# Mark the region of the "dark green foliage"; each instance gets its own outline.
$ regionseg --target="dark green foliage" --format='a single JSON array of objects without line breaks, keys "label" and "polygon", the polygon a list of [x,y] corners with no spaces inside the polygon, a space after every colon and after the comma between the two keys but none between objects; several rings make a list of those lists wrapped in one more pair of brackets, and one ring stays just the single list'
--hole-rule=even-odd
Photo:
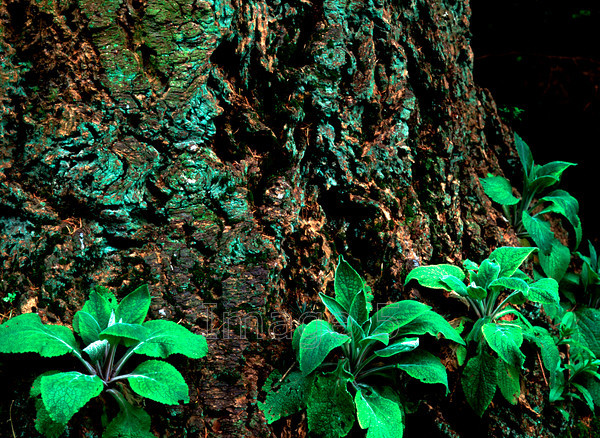
[{"label": "dark green foliage", "polygon": [[[300,371],[292,372],[285,378],[273,383],[280,374],[274,371],[263,388],[267,393],[266,400],[258,403],[269,423],[303,409],[307,411],[309,431],[323,437],[343,437],[350,431],[357,416],[360,427],[366,429],[368,438],[401,437],[404,429],[404,411],[397,385],[398,369],[424,383],[441,383],[448,389],[446,370],[439,360],[429,352],[419,349],[419,336],[427,333],[436,336],[440,334],[460,344],[465,344],[456,331],[447,321],[424,304],[415,301],[407,300],[387,305],[370,316],[372,295],[369,288],[352,267],[340,257],[335,276],[335,299],[321,293],[321,300],[337,322],[335,326],[325,320],[318,319],[298,327],[294,333],[293,344],[297,354]],[[335,351],[337,361],[325,362]]]},{"label": "dark green foliage", "polygon": [[[490,404],[498,387],[507,402],[515,404],[520,394],[520,375],[526,358],[520,348],[524,340],[532,342],[543,350],[546,345],[554,347],[554,342],[545,328],[533,326],[518,310],[516,304],[528,301],[534,303],[558,305],[558,283],[554,279],[544,278],[534,282],[518,268],[537,249],[525,247],[502,247],[495,250],[479,265],[469,260],[464,263],[467,274],[459,268],[449,265],[438,265],[417,267],[407,276],[406,281],[417,280],[421,285],[431,288],[447,290],[471,307],[477,318],[464,340],[475,346],[471,349],[475,352],[468,360],[462,374],[462,387],[468,402],[476,413],[481,416]],[[548,355],[543,364],[552,372],[555,368],[557,361]],[[467,349],[458,354],[463,359],[467,357]]]},{"label": "dark green foliage", "polygon": [[[150,432],[150,416],[142,409],[131,404],[132,393],[121,382],[127,380],[133,393],[161,403],[173,405],[189,401],[188,388],[181,374],[169,363],[157,360],[146,360],[130,373],[122,374],[121,370],[131,356],[135,353],[157,358],[165,358],[171,354],[182,354],[192,358],[200,358],[207,354],[207,343],[203,336],[194,334],[173,322],[167,321],[145,321],[151,299],[147,286],[142,286],[128,295],[119,303],[114,295],[106,288],[98,287],[91,291],[89,299],[75,316],[73,323],[74,330],[87,346],[81,350],[72,332],[65,326],[43,324],[37,314],[23,314],[9,320],[0,326],[0,353],[37,353],[44,357],[50,357],[73,354],[85,368],[85,374],[78,371],[52,371],[41,374],[33,383],[30,394],[36,401],[37,414],[36,429],[49,438],[55,438],[63,433],[69,420],[89,401],[104,391],[112,395],[118,403],[120,411],[115,418],[111,420],[103,434],[103,438],[147,438],[155,436]],[[118,360],[118,351],[126,349]]]}]

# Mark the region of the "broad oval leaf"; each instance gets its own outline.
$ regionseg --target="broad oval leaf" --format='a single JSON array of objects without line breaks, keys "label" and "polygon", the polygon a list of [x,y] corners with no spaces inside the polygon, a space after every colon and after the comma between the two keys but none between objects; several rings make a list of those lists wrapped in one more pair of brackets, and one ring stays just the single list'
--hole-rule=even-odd
[{"label": "broad oval leaf", "polygon": [[359,324],[362,325],[368,318],[368,313],[366,296],[364,290],[360,290],[355,296],[350,307],[349,315]]},{"label": "broad oval leaf", "polygon": [[147,285],[143,285],[124,297],[118,305],[115,311],[115,319],[117,323],[120,322],[132,324],[142,324],[148,312],[151,303],[151,299]]},{"label": "broad oval leaf", "polygon": [[499,290],[506,290],[504,289],[519,291],[526,295],[529,291],[529,285],[523,280],[518,278],[512,277],[501,277],[490,283],[489,288]]},{"label": "broad oval leaf", "polygon": [[467,288],[463,281],[456,277],[452,275],[446,275],[441,278],[441,281],[447,285],[450,290],[455,292],[461,296],[468,296]]},{"label": "broad oval leaf", "polygon": [[391,334],[396,330],[416,319],[421,315],[430,310],[430,307],[422,303],[412,300],[403,300],[388,305],[377,311],[371,318],[371,334],[387,333]]},{"label": "broad oval leaf", "polygon": [[349,336],[335,332],[329,323],[326,321],[316,319],[310,322],[305,328],[300,339],[299,358],[300,369],[304,375],[308,375],[318,367],[333,349],[342,345],[350,340]]},{"label": "broad oval leaf", "polygon": [[75,352],[79,354],[77,343],[72,332],[69,328],[58,325],[47,325],[42,323],[38,314],[32,313],[28,313],[11,318],[0,326],[0,353],[37,353],[44,357],[53,357]]},{"label": "broad oval leaf", "polygon": [[166,362],[155,360],[149,360],[142,363],[132,372],[126,375],[132,390],[142,396],[158,402],[169,405],[177,405],[181,401],[185,403],[189,402],[188,387],[183,377],[176,368]]},{"label": "broad oval leaf", "polygon": [[576,313],[577,321],[578,331],[574,338],[592,351],[596,357],[600,357],[600,310],[591,308],[584,308],[574,312]]},{"label": "broad oval leaf", "polygon": [[335,299],[342,307],[347,312],[349,313],[352,302],[356,294],[362,290],[364,286],[364,282],[358,273],[340,256],[338,264],[336,268],[334,281]]},{"label": "broad oval leaf", "polygon": [[382,357],[389,357],[397,354],[404,353],[411,351],[415,349],[419,346],[419,338],[414,337],[412,338],[403,338],[393,343],[386,347],[381,349],[374,352],[377,356]]},{"label": "broad oval leaf", "polygon": [[500,265],[500,272],[498,277],[511,277],[523,263],[537,248],[533,247],[499,247],[492,252],[488,259],[494,261]]},{"label": "broad oval leaf", "polygon": [[[73,327],[77,327],[77,331],[86,345],[94,342],[99,340],[99,334],[103,329],[97,319],[87,312],[83,311],[78,311],[74,320]],[[78,320],[76,325],[75,320]]]},{"label": "broad oval leaf", "polygon": [[314,375],[304,376],[301,372],[295,371],[289,374],[286,378],[275,387],[275,380],[281,378],[280,372],[274,372],[270,375],[262,389],[267,393],[264,403],[259,401],[257,404],[265,416],[268,424],[295,413],[305,408],[314,380]]},{"label": "broad oval leaf", "polygon": [[483,351],[479,355],[475,356],[468,361],[462,373],[461,382],[464,394],[467,401],[474,411],[481,417],[493,399],[497,385],[497,359]]},{"label": "broad oval leaf", "polygon": [[120,323],[116,323],[103,330],[100,334],[100,339],[109,341],[113,345],[115,345],[121,341],[125,346],[132,346],[146,339],[148,335],[148,329],[141,325],[137,324]]},{"label": "broad oval leaf", "polygon": [[424,350],[416,350],[403,355],[398,359],[402,362],[396,365],[397,368],[403,370],[412,377],[417,379],[424,383],[432,384],[441,383],[446,387],[446,393],[449,392],[446,368],[444,366],[436,356]]},{"label": "broad oval leaf", "polygon": [[481,264],[477,273],[471,276],[471,281],[474,282],[478,286],[484,289],[487,289],[490,283],[498,278],[501,269],[499,264],[489,260],[490,259],[485,259]]},{"label": "broad oval leaf", "polygon": [[483,325],[482,330],[484,337],[488,344],[498,355],[504,361],[519,369],[522,368],[525,359],[525,355],[520,350],[523,340],[523,334],[520,326],[512,324],[488,323]]},{"label": "broad oval leaf", "polygon": [[486,195],[493,201],[503,205],[515,205],[521,200],[514,196],[510,182],[506,178],[499,176],[487,176],[489,177],[479,179]]},{"label": "broad oval leaf", "polygon": [[474,300],[479,301],[485,299],[487,296],[487,291],[486,289],[476,285],[474,283],[467,286],[467,295]]},{"label": "broad oval leaf", "polygon": [[319,436],[325,438],[338,438],[345,437],[351,430],[355,420],[355,408],[352,395],[348,392],[347,385],[347,381],[340,381],[336,375],[328,374],[317,376],[310,394],[307,405],[307,417],[309,430]]},{"label": "broad oval leaf", "polygon": [[366,438],[402,438],[404,430],[404,412],[402,407],[399,403],[382,396],[374,391],[368,392],[360,388],[356,393],[355,398],[355,403],[357,411],[357,416],[359,424],[362,429],[368,429]]},{"label": "broad oval leaf", "polygon": [[140,340],[140,344],[134,348],[135,353],[155,357],[165,358],[172,354],[181,354],[194,359],[198,359],[204,357],[208,351],[208,347],[206,339],[201,335],[193,333],[184,327],[172,321],[158,320],[150,320],[143,323],[143,328],[147,330],[145,338]]},{"label": "broad oval leaf", "polygon": [[461,281],[465,279],[465,274],[461,268],[453,265],[445,264],[438,264],[440,265],[421,266],[414,268],[408,275],[405,280],[405,286],[410,280],[415,280],[422,286],[435,289],[453,290],[443,281],[443,277],[452,276],[457,278]]},{"label": "broad oval leaf", "polygon": [[107,352],[107,347],[108,349],[109,344],[108,340],[99,340],[90,344],[82,350],[87,353],[93,363],[99,362],[103,360]]},{"label": "broad oval leaf", "polygon": [[464,346],[465,343],[458,332],[441,315],[432,310],[428,310],[409,323],[398,330],[396,335],[419,335],[428,334],[437,337],[440,333],[447,339],[451,340]]},{"label": "broad oval leaf", "polygon": [[87,402],[101,393],[103,389],[103,381],[96,375],[92,376],[73,371],[46,375],[41,378],[41,395],[44,405],[50,416],[53,420],[59,423],[66,424],[74,414],[80,410]]},{"label": "broad oval leaf", "polygon": [[[98,333],[107,327],[112,312],[116,307],[116,300],[111,292],[106,288],[98,286],[91,291],[87,300],[81,310],[76,313],[73,320],[73,328],[85,341],[86,345],[99,339],[87,339],[86,327],[93,330],[93,325],[89,320],[90,316],[98,326]],[[87,314],[84,319],[82,314]]]},{"label": "broad oval leaf", "polygon": [[47,438],[57,438],[62,437],[66,429],[66,424],[55,422],[50,416],[41,398],[35,399],[36,412],[35,429]]},{"label": "broad oval leaf", "polygon": [[520,395],[520,373],[518,369],[502,360],[498,357],[497,364],[497,382],[501,392],[505,399],[511,404],[516,405],[517,402]]},{"label": "broad oval leaf", "polygon": [[530,301],[543,304],[554,304],[558,305],[560,301],[559,294],[559,286],[557,282],[554,278],[543,278],[529,285],[529,290],[526,296]]},{"label": "broad oval leaf", "polygon": [[515,133],[514,136],[515,146],[520,159],[521,163],[523,167],[526,178],[530,177],[532,173],[534,165],[533,157],[531,151],[529,147],[526,143],[519,135]]},{"label": "broad oval leaf", "polygon": [[565,276],[569,266],[571,258],[571,254],[569,248],[556,239],[552,243],[551,250],[548,252],[540,252],[539,255],[540,264],[546,276],[559,281]]}]

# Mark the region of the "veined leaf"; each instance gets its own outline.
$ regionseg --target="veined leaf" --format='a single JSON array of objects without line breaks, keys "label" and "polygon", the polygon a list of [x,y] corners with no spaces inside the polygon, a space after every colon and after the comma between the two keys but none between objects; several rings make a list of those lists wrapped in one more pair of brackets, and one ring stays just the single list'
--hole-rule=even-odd
[{"label": "veined leaf", "polygon": [[108,326],[108,322],[112,311],[116,308],[116,300],[113,295],[108,289],[101,287],[97,287],[90,292],[88,300],[84,304],[81,310],[76,313],[73,320],[73,328],[83,339],[86,345],[99,339],[96,335]]},{"label": "veined leaf", "polygon": [[512,187],[510,183],[506,178],[499,176],[493,176],[489,175],[485,178],[479,178],[481,184],[486,195],[493,201],[503,205],[514,205],[516,204],[521,200],[513,195]]},{"label": "veined leaf", "polygon": [[338,264],[336,268],[334,281],[335,299],[342,307],[347,312],[349,313],[352,302],[356,294],[362,290],[364,286],[364,282],[358,273],[340,256]]},{"label": "veined leaf", "polygon": [[526,295],[529,291],[529,285],[523,280],[518,278],[512,277],[500,277],[489,284],[490,289],[502,290],[507,289],[511,290],[520,291]]},{"label": "veined leaf", "polygon": [[411,300],[403,300],[388,305],[378,310],[371,318],[371,334],[387,333],[389,334],[409,323],[417,318],[421,315],[430,310],[430,307],[422,303]]},{"label": "veined leaf", "polygon": [[314,375],[304,376],[301,372],[295,371],[289,374],[277,388],[273,388],[274,384],[281,376],[280,372],[275,372],[270,375],[262,390],[268,392],[264,403],[258,401],[258,406],[264,414],[268,424],[270,424],[279,419],[295,413],[306,407],[307,402],[314,380]]},{"label": "veined leaf", "polygon": [[539,255],[540,264],[545,274],[558,282],[564,277],[570,263],[571,256],[569,248],[556,239],[552,243],[551,250],[548,252],[540,252]]},{"label": "veined leaf", "polygon": [[387,346],[389,344],[390,338],[389,334],[387,333],[378,333],[380,334],[366,336],[359,341],[359,346],[362,348],[366,348],[367,345],[377,342],[380,342]]},{"label": "veined leaf", "polygon": [[494,261],[500,265],[500,272],[498,277],[511,277],[536,248],[534,247],[499,247],[492,252],[489,257],[490,260]]},{"label": "veined leaf", "polygon": [[498,355],[504,361],[519,369],[521,368],[525,360],[525,356],[520,350],[523,340],[523,335],[521,327],[513,324],[488,323],[482,326],[483,335],[488,344]]},{"label": "veined leaf", "polygon": [[583,309],[575,311],[577,318],[578,333],[574,337],[575,339],[591,350],[596,357],[600,357],[600,310],[589,308],[583,308]]},{"label": "veined leaf", "polygon": [[497,359],[481,350],[479,355],[475,356],[468,361],[463,371],[461,381],[464,394],[469,404],[477,414],[481,417],[491,402],[495,393],[497,385],[497,373],[496,369],[497,363]]},{"label": "veined leaf", "polygon": [[560,179],[562,174],[568,167],[577,165],[573,163],[561,161],[554,161],[541,166],[535,166],[534,170],[536,178],[548,176],[555,178],[558,182]]},{"label": "veined leaf", "polygon": [[113,346],[119,342],[123,342],[123,345],[128,346],[128,347],[136,344],[146,339],[148,335],[149,330],[145,327],[139,324],[119,323],[115,323],[104,330],[100,333],[100,337],[102,340],[107,339]]},{"label": "veined leaf", "polygon": [[558,305],[560,301],[559,294],[559,287],[557,281],[553,278],[543,278],[529,285],[529,290],[526,295],[529,300],[533,302],[545,304],[554,304]]},{"label": "veined leaf", "polygon": [[397,354],[404,353],[411,351],[415,349],[419,346],[419,338],[413,337],[415,338],[403,338],[393,343],[386,347],[381,349],[374,352],[377,356],[382,357],[389,357]]},{"label": "veined leaf", "polygon": [[97,376],[92,376],[73,371],[46,375],[41,378],[41,395],[44,405],[52,420],[58,423],[66,424],[74,414],[80,410],[87,402],[101,393],[103,389],[103,381]]},{"label": "veined leaf", "polygon": [[194,334],[184,327],[172,321],[160,320],[152,320],[144,322],[143,327],[146,331],[145,336],[135,348],[135,353],[155,357],[165,358],[172,354],[181,354],[194,359],[198,359],[204,357],[208,351],[207,342],[203,335]]},{"label": "veined leaf", "polygon": [[122,299],[115,311],[115,318],[116,322],[120,322],[132,324],[142,324],[149,310],[151,299],[147,285],[143,285],[132,292]]},{"label": "veined leaf", "polygon": [[94,342],[99,340],[99,335],[103,328],[97,320],[90,314],[84,311],[78,311],[74,320],[73,327],[77,327],[76,331],[77,331],[86,345]]},{"label": "veined leaf", "polygon": [[450,290],[455,292],[461,296],[468,296],[467,288],[463,281],[456,277],[451,275],[446,275],[441,278],[441,281],[447,285]]},{"label": "veined leaf", "polygon": [[440,333],[447,339],[451,340],[464,346],[465,343],[455,328],[450,325],[442,316],[432,310],[428,310],[420,315],[415,319],[398,330],[397,335],[419,335],[428,334],[437,337]]},{"label": "veined leaf", "polygon": [[474,281],[476,285],[482,288],[487,289],[490,283],[498,278],[500,271],[500,265],[486,258],[481,264],[477,273],[473,276],[472,281]]},{"label": "veined leaf", "polygon": [[329,311],[344,328],[346,327],[348,314],[349,312],[343,308],[343,306],[334,299],[322,293],[319,293],[320,298],[326,307]]},{"label": "veined leaf", "polygon": [[356,343],[361,341],[365,337],[365,333],[360,324],[357,323],[352,316],[348,316],[348,322],[347,333],[351,335],[352,341]]},{"label": "veined leaf", "polygon": [[497,359],[497,382],[502,394],[509,403],[516,405],[517,402],[520,395],[520,373],[518,369],[499,358]]},{"label": "veined leaf", "polygon": [[300,341],[299,359],[300,369],[304,375],[308,375],[318,367],[333,349],[342,345],[350,340],[349,336],[335,332],[329,323],[326,321],[316,319],[310,322],[303,331]]},{"label": "veined leaf", "polygon": [[155,435],[150,432],[151,419],[149,414],[141,408],[133,406],[126,402],[121,405],[121,409],[117,415],[107,426],[101,438],[155,438]]},{"label": "veined leaf", "polygon": [[366,296],[364,290],[361,290],[355,295],[351,305],[349,313],[356,322],[361,325],[368,319],[368,314]]},{"label": "veined leaf", "polygon": [[0,353],[37,353],[44,357],[53,357],[75,352],[80,353],[74,336],[70,329],[64,326],[56,325],[43,325],[38,314],[32,313],[26,313],[10,319],[0,326]]},{"label": "veined leaf", "polygon": [[479,301],[484,300],[487,296],[487,291],[486,289],[481,287],[474,284],[470,284],[472,285],[467,286],[467,295],[474,300]]},{"label": "veined leaf", "polygon": [[437,357],[424,350],[415,350],[404,355],[399,358],[401,362],[396,365],[397,368],[407,372],[410,376],[419,380],[424,383],[434,384],[439,383],[443,384],[446,388],[446,393],[449,392],[446,369]]},{"label": "veined leaf", "polygon": [[313,388],[310,394],[307,405],[307,417],[309,430],[319,436],[326,438],[338,438],[345,437],[351,430],[355,420],[355,408],[352,396],[347,389],[347,381],[343,381],[338,380],[337,376],[328,374],[317,376],[314,382]]},{"label": "veined leaf", "polygon": [[292,338],[292,346],[298,357],[299,357],[300,339],[301,341],[302,334],[307,325],[307,324],[302,323],[304,324],[301,324],[294,330]]},{"label": "veined leaf", "polygon": [[93,363],[100,362],[105,356],[106,351],[109,344],[108,340],[100,340],[93,342],[82,350],[87,353]]},{"label": "veined leaf", "polygon": [[373,391],[368,392],[360,388],[355,395],[355,403],[357,410],[357,416],[359,424],[362,429],[368,429],[367,434],[367,438],[402,438],[404,430],[404,414],[402,406],[397,402],[391,400],[378,394],[377,392]]},{"label": "veined leaf", "polygon": [[523,333],[525,340],[535,343],[540,350],[542,362],[545,368],[552,374],[558,367],[560,363],[560,354],[557,346],[553,338],[547,330],[538,326],[534,326],[529,330],[525,330]]},{"label": "veined leaf", "polygon": [[134,371],[127,375],[128,380],[132,390],[142,396],[158,402],[169,405],[177,405],[181,400],[184,404],[189,402],[188,387],[179,371],[169,363],[156,360],[149,360],[140,364]]},{"label": "veined leaf", "polygon": [[405,280],[405,286],[410,281],[414,279],[422,286],[429,288],[437,289],[452,290],[442,279],[445,277],[450,276],[456,277],[460,281],[464,280],[465,274],[461,268],[453,265],[445,264],[438,264],[440,265],[421,266],[414,268],[408,275]]},{"label": "veined leaf", "polygon": [[580,219],[578,215],[579,207],[577,199],[572,196],[567,192],[563,190],[556,190],[540,199],[544,201],[552,203],[538,214],[542,214],[552,212],[563,215],[568,220],[574,229],[576,240],[575,249],[579,246],[582,236],[582,228]]},{"label": "veined leaf", "polygon": [[47,438],[58,438],[62,436],[66,428],[66,424],[57,422],[52,419],[49,414],[44,405],[43,401],[40,399],[36,399],[35,403],[37,414],[36,413],[35,426],[36,430],[42,434]]}]

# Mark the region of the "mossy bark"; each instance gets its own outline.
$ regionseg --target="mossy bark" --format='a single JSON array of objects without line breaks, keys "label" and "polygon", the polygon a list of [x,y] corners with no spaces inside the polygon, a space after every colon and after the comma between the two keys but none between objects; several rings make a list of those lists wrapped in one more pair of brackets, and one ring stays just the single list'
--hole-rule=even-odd
[{"label": "mossy bark", "polygon": [[[47,322],[69,324],[94,284],[106,285],[121,296],[142,283],[148,283],[154,299],[150,317],[172,319],[209,338],[210,353],[203,361],[177,361],[190,385],[191,404],[174,410],[152,405],[154,432],[160,436],[195,437],[304,436],[306,426],[300,415],[270,427],[256,406],[262,384],[272,368],[283,370],[293,364],[289,338],[304,310],[320,311],[317,293],[331,290],[336,257],[341,254],[369,281],[380,303],[415,296],[402,286],[407,272],[418,264],[482,259],[493,246],[517,243],[514,234],[483,193],[477,177],[510,170],[515,158],[509,129],[501,123],[490,95],[474,84],[468,1],[440,0],[383,1],[119,0],[3,0],[0,10],[0,227],[1,295],[17,292],[14,303],[0,302],[4,314],[37,310]],[[18,436],[32,436],[32,403],[27,401],[27,383],[13,383],[2,400],[4,433],[10,404]],[[452,436],[462,429],[434,406],[426,416],[439,423],[439,436]],[[547,433],[521,405],[510,415],[530,433]],[[76,437],[99,424],[82,412],[70,426]],[[452,318],[465,309],[446,306],[446,300],[421,297]],[[503,430],[507,418],[486,418],[491,430]],[[466,408],[457,385],[451,399]]]}]

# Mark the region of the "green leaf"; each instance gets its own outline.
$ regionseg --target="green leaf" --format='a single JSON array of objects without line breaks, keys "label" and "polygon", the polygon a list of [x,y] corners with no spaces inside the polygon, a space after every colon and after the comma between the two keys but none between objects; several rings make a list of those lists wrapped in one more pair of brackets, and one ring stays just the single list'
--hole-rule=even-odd
[{"label": "green leaf", "polygon": [[515,133],[514,136],[515,146],[523,167],[526,178],[532,174],[534,164],[533,157],[531,151],[529,147],[526,143],[519,135]]},{"label": "green leaf", "polygon": [[320,298],[326,307],[329,311],[344,328],[346,327],[348,314],[348,310],[345,310],[340,303],[339,303],[334,299],[322,293],[319,293]]},{"label": "green leaf", "polygon": [[514,205],[516,204],[521,200],[513,195],[512,187],[510,183],[506,178],[499,176],[489,176],[485,178],[479,178],[485,193],[491,200],[502,205]]},{"label": "green leaf", "polygon": [[414,268],[408,275],[405,280],[405,285],[414,279],[422,286],[429,288],[436,289],[453,290],[442,280],[444,277],[451,276],[455,277],[460,281],[464,280],[465,274],[461,268],[453,265],[445,264],[438,264],[440,265],[421,266]]},{"label": "green leaf", "polygon": [[580,342],[591,350],[596,357],[600,357],[600,310],[589,308],[585,308],[575,311],[577,317],[578,333],[573,336],[575,340]]},{"label": "green leaf", "polygon": [[487,290],[481,287],[473,285],[469,285],[468,287],[467,285],[467,295],[474,300],[479,301],[484,300],[487,296]]},{"label": "green leaf", "polygon": [[37,353],[44,357],[53,357],[75,352],[79,353],[78,346],[73,334],[70,329],[64,326],[56,325],[48,325],[42,324],[40,317],[34,313],[26,313],[10,319],[0,326],[0,353]]},{"label": "green leaf", "polygon": [[520,350],[523,340],[523,335],[521,327],[513,324],[486,323],[482,328],[483,335],[488,344],[499,356],[502,360],[519,369],[521,368],[525,360],[525,356]]},{"label": "green leaf", "polygon": [[66,423],[60,423],[53,420],[50,416],[44,405],[43,401],[40,399],[36,399],[35,404],[37,412],[35,422],[35,429],[42,434],[47,438],[58,438],[62,436],[65,431],[66,427]]},{"label": "green leaf", "polygon": [[116,323],[103,330],[100,334],[100,338],[103,340],[108,340],[113,346],[120,342],[127,347],[134,345],[146,339],[148,335],[149,330],[145,327],[139,324],[120,323]]},{"label": "green leaf", "polygon": [[498,357],[497,364],[497,382],[502,394],[509,403],[516,405],[517,402],[520,395],[520,374],[518,369],[502,360]]},{"label": "green leaf", "polygon": [[499,247],[492,252],[488,259],[494,261],[500,265],[500,272],[498,277],[511,277],[523,263],[537,248],[533,247]]},{"label": "green leaf", "polygon": [[451,275],[446,275],[441,278],[441,281],[448,286],[449,290],[453,291],[462,296],[467,296],[467,288],[463,281],[456,277]]},{"label": "green leaf", "polygon": [[357,416],[359,424],[362,429],[368,429],[366,438],[402,438],[404,430],[404,414],[402,406],[398,403],[380,395],[374,391],[367,392],[366,390],[360,389],[356,392],[355,399],[355,403],[357,411]]},{"label": "green leaf", "polygon": [[104,359],[107,348],[109,344],[108,340],[99,340],[90,344],[82,350],[87,353],[93,363],[100,362]]},{"label": "green leaf", "polygon": [[87,402],[101,393],[103,389],[103,381],[97,376],[92,376],[73,371],[46,375],[41,378],[41,395],[44,405],[52,420],[58,423],[66,424],[74,414],[80,410]]},{"label": "green leaf", "polygon": [[543,278],[529,285],[529,290],[526,296],[530,301],[543,304],[554,304],[558,305],[560,301],[559,294],[559,286],[557,282],[554,278]]},{"label": "green leaf", "polygon": [[540,251],[539,256],[540,264],[545,274],[559,282],[564,276],[570,263],[571,256],[569,248],[565,246],[557,240],[555,239],[552,243],[551,251],[547,252]]},{"label": "green leaf", "polygon": [[155,438],[155,435],[150,432],[151,420],[150,415],[142,408],[132,406],[131,404],[125,402],[121,405],[121,409],[117,415],[107,426],[101,438]]},{"label": "green leaf", "polygon": [[534,171],[536,178],[548,176],[554,178],[557,182],[560,180],[562,173],[569,167],[577,165],[574,163],[559,161],[554,161],[541,166],[535,166]]},{"label": "green leaf", "polygon": [[83,339],[87,345],[99,339],[96,335],[108,326],[111,313],[116,307],[116,300],[113,295],[108,289],[101,287],[97,287],[90,292],[88,300],[84,304],[81,310],[76,313],[73,320],[73,328]]},{"label": "green leaf", "polygon": [[459,333],[440,315],[432,310],[428,310],[406,325],[399,329],[397,335],[419,335],[428,334],[437,337],[440,333],[447,339],[448,339],[463,345],[465,344]]},{"label": "green leaf", "polygon": [[490,283],[498,278],[500,271],[500,265],[487,259],[482,262],[478,271],[472,278],[476,285],[484,289],[487,289]]},{"label": "green leaf", "polygon": [[130,386],[133,391],[142,396],[158,402],[169,405],[177,405],[181,400],[184,404],[189,402],[188,387],[179,371],[169,363],[156,360],[149,360],[140,364],[134,371],[127,375]]},{"label": "green leaf", "polygon": [[34,381],[30,389],[30,397],[34,398],[37,397],[41,396],[41,379],[45,376],[56,374],[60,373],[60,371],[54,370],[50,370],[52,371],[47,371],[39,375]]},{"label": "green leaf", "polygon": [[387,346],[389,344],[390,338],[389,334],[387,333],[378,333],[380,334],[366,336],[359,341],[359,344],[360,348],[365,348],[369,345],[373,344],[376,342],[380,342]]},{"label": "green leaf", "polygon": [[357,323],[362,325],[368,318],[368,314],[366,297],[365,292],[362,290],[355,295],[350,308],[349,314]]},{"label": "green leaf", "polygon": [[497,365],[497,359],[481,350],[481,353],[468,361],[463,371],[461,380],[463,391],[467,401],[474,411],[481,417],[491,402],[496,391],[497,373],[496,369]]},{"label": "green leaf", "polygon": [[349,336],[337,333],[327,321],[317,319],[310,322],[303,331],[300,341],[300,350],[299,357],[300,369],[304,375],[308,375],[318,367],[333,349],[342,345],[350,340]]},{"label": "green leaf", "polygon": [[132,324],[142,324],[148,312],[151,303],[151,299],[147,285],[143,285],[129,294],[120,302],[115,311],[115,316],[116,322],[120,322]]},{"label": "green leaf", "polygon": [[301,341],[302,334],[307,325],[307,324],[302,323],[304,324],[301,324],[294,330],[292,338],[292,346],[298,357],[299,357],[300,339]]},{"label": "green leaf", "polygon": [[410,376],[419,380],[424,383],[432,384],[441,383],[446,387],[446,393],[449,392],[446,369],[437,357],[424,350],[416,350],[403,355],[398,359],[402,362],[397,364],[397,368],[407,372]]},{"label": "green leaf", "polygon": [[551,373],[555,371],[560,364],[560,355],[559,350],[553,338],[547,330],[538,326],[534,326],[529,330],[525,330],[523,334],[526,341],[535,343],[540,350],[542,362],[545,368]]},{"label": "green leaf", "polygon": [[390,304],[378,310],[371,318],[371,334],[387,333],[390,334],[396,330],[411,322],[423,314],[430,310],[430,307],[422,303],[411,300],[405,300]]},{"label": "green leaf", "polygon": [[300,372],[294,371],[287,376],[280,385],[274,388],[276,382],[282,375],[278,372],[272,373],[263,387],[263,391],[268,392],[264,403],[258,401],[258,406],[264,414],[268,424],[295,413],[303,409],[306,405],[314,380],[314,375],[305,376]]},{"label": "green leaf", "polygon": [[341,381],[334,375],[318,375],[315,380],[314,385],[309,397],[307,405],[308,429],[316,435],[325,438],[336,438],[345,437],[351,430],[355,420],[355,409],[352,396],[347,389],[347,381],[343,380]]},{"label": "green leaf", "polygon": [[342,307],[347,312],[349,312],[353,300],[356,294],[362,290],[364,286],[364,282],[358,273],[340,256],[338,264],[336,268],[334,281],[335,299]]},{"label": "green leaf", "polygon": [[160,320],[150,320],[143,323],[143,328],[146,329],[146,335],[135,348],[134,352],[138,354],[142,354],[153,357],[165,358],[172,354],[181,354],[190,358],[197,359],[204,357],[208,351],[207,340],[201,335],[193,333],[184,327],[172,321]]},{"label": "green leaf", "polygon": [[413,337],[415,338],[403,338],[393,343],[386,347],[379,350],[375,351],[375,354],[380,357],[389,357],[397,354],[404,353],[411,351],[415,349],[419,346],[419,338]]},{"label": "green leaf", "polygon": [[575,232],[576,241],[575,248],[579,246],[582,236],[582,227],[580,219],[578,215],[579,207],[577,199],[572,196],[567,192],[563,190],[556,190],[540,199],[545,202],[549,202],[552,204],[538,214],[542,214],[551,212],[563,215],[568,220]]},{"label": "green leaf", "polygon": [[523,292],[526,296],[529,291],[529,285],[525,281],[518,278],[512,277],[501,277],[491,282],[488,288],[498,290],[506,290],[504,289],[519,291]]},{"label": "green leaf", "polygon": [[358,343],[365,337],[365,333],[360,324],[357,323],[352,316],[348,316],[348,323],[347,332],[351,337],[353,342]]}]

